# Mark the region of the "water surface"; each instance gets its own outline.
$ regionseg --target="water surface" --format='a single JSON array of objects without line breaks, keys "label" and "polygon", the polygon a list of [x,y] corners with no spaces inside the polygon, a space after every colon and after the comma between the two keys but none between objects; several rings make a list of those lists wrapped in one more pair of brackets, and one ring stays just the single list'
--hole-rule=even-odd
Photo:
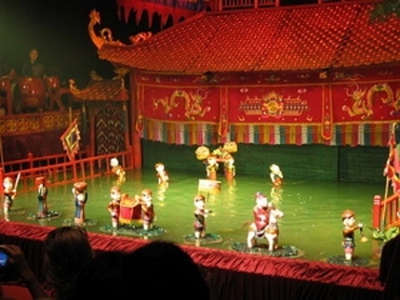
[{"label": "water surface", "polygon": [[[370,240],[365,243],[357,242],[356,254],[362,258],[376,259],[374,255],[376,246],[371,238],[372,208],[374,194],[384,194],[384,187],[380,185],[340,182],[328,182],[286,179],[280,193],[273,193],[268,177],[244,176],[238,175],[231,184],[220,174],[221,190],[219,194],[206,193],[207,201],[207,208],[214,212],[206,219],[207,232],[220,235],[223,239],[222,243],[202,245],[202,247],[229,249],[233,242],[246,242],[247,233],[245,224],[252,221],[252,210],[255,204],[254,195],[258,190],[265,193],[285,214],[280,223],[280,245],[294,245],[305,253],[302,258],[312,260],[326,260],[329,256],[343,255],[342,243],[342,227],[341,214],[346,208],[355,211],[357,221],[364,224],[364,233]],[[163,190],[158,187],[154,170],[143,170],[141,171],[128,171],[126,183],[122,187],[122,191],[130,195],[139,194],[144,187],[153,190],[153,197],[157,219],[154,224],[166,230],[161,238],[183,244],[185,236],[192,233],[193,215],[194,208],[193,199],[198,190],[199,178],[187,173],[169,171],[170,181],[168,189]],[[29,215],[33,214],[37,207],[36,193],[22,193],[17,196],[14,207],[23,209],[26,213],[12,215],[11,220],[53,226],[59,226],[73,218],[75,208],[70,186],[49,187],[48,203],[49,209],[61,212],[61,217],[50,221],[40,222],[29,219]],[[86,228],[92,232],[102,232],[100,228],[110,224],[110,217],[106,208],[109,201],[109,193],[115,179],[112,175],[87,181],[89,197],[86,207],[86,216],[97,224]],[[356,241],[360,240],[360,232],[356,232]]]}]

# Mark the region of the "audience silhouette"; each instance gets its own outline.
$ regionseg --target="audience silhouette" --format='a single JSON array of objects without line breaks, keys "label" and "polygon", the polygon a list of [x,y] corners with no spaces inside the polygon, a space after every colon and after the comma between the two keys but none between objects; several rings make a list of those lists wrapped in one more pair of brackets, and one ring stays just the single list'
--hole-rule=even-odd
[{"label": "audience silhouette", "polygon": [[49,291],[50,296],[55,299],[62,299],[69,290],[71,284],[81,271],[94,257],[94,252],[91,246],[88,235],[84,227],[77,226],[62,226],[64,227],[59,227],[49,232],[44,242],[44,265],[45,283],[46,287]]},{"label": "audience silhouette", "polygon": [[144,298],[148,300],[170,299],[179,300],[210,300],[210,292],[202,270],[182,248],[172,242],[166,241],[153,241],[131,252],[108,252],[97,255],[82,271],[77,277],[71,287],[69,295],[62,300],[104,299],[123,300],[133,298]]},{"label": "audience silhouette", "polygon": [[1,257],[0,278],[0,299],[10,299],[8,294],[3,292],[3,287],[18,285],[27,288],[32,299],[35,300],[49,300],[46,292],[37,277],[32,270],[29,265],[22,250],[19,246],[10,244],[4,244],[0,246]]}]

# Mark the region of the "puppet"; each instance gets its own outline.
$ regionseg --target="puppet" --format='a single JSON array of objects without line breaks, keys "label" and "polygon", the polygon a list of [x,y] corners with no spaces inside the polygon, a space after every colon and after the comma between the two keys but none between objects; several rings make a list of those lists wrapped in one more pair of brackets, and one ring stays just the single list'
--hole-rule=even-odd
[{"label": "puppet", "polygon": [[75,225],[81,226],[84,225],[86,219],[85,214],[85,207],[88,199],[87,188],[87,183],[85,182],[77,182],[73,185],[72,192],[74,196],[75,206],[75,216],[74,221]]},{"label": "puppet", "polygon": [[211,155],[209,156],[208,156],[205,163],[206,163],[206,174],[208,179],[212,180],[216,180],[217,178],[217,172],[219,168],[219,164],[218,163],[217,158],[215,155]]},{"label": "puppet", "polygon": [[141,194],[141,196],[136,196],[137,204],[135,205],[140,205],[141,207],[141,220],[143,225],[143,229],[145,230],[149,230],[153,228],[153,226],[155,215],[154,206],[152,202],[152,191],[149,189],[144,189]]},{"label": "puppet", "polygon": [[255,196],[256,204],[253,209],[253,213],[254,219],[253,223],[250,224],[247,239],[247,244],[248,248],[252,248],[256,245],[257,239],[261,238],[265,238],[265,231],[269,221],[269,217],[268,200],[266,196],[260,192],[257,192]]},{"label": "puppet", "polygon": [[16,195],[16,190],[18,182],[20,176],[20,172],[14,185],[14,179],[8,176],[4,178],[3,183],[3,197],[4,197],[3,201],[4,219],[5,221],[9,221],[9,212],[11,208],[13,205]]},{"label": "puppet", "polygon": [[342,222],[344,226],[342,233],[343,237],[342,246],[344,249],[345,260],[352,261],[355,246],[356,246],[354,237],[355,231],[359,229],[361,237],[361,242],[365,242],[367,239],[363,234],[363,224],[360,223],[356,224],[355,215],[353,211],[346,209],[342,214]]},{"label": "puppet", "polygon": [[47,217],[48,213],[48,209],[47,200],[48,191],[45,177],[41,176],[36,178],[35,183],[36,181],[37,195],[38,203],[37,218],[43,218]]},{"label": "puppet", "polygon": [[117,179],[115,183],[116,185],[120,186],[124,184],[126,180],[126,175],[125,171],[122,166],[121,167],[117,158],[113,158],[110,160],[110,164],[112,168],[111,172],[117,176]]},{"label": "puppet", "polygon": [[216,180],[220,162],[224,163],[224,169],[225,177],[229,180],[233,180],[236,174],[236,169],[234,165],[234,159],[231,153],[237,152],[237,146],[236,142],[228,142],[221,146],[211,152],[206,146],[201,146],[196,149],[195,153],[198,160],[202,160],[206,165],[206,174],[208,179],[212,180]]},{"label": "puppet", "polygon": [[157,180],[159,185],[163,185],[168,186],[169,181],[169,177],[168,174],[165,169],[165,165],[162,163],[156,163],[155,166]]},{"label": "puppet", "polygon": [[234,164],[235,161],[233,157],[230,153],[226,153],[224,156],[224,172],[226,179],[231,180],[233,180],[236,174],[236,168]]},{"label": "puppet", "polygon": [[283,174],[278,165],[274,164],[271,164],[269,170],[270,168],[270,177],[272,184],[274,188],[280,188],[283,183]]},{"label": "puppet", "polygon": [[279,210],[279,209],[272,205],[271,201],[269,204],[268,202],[268,207],[269,219],[268,224],[265,229],[265,236],[268,241],[269,251],[273,252],[272,251],[277,249],[278,248],[279,228],[278,224],[278,220],[284,216],[283,212]]},{"label": "puppet", "polygon": [[120,208],[121,196],[121,190],[119,186],[113,186],[110,191],[110,195],[111,201],[108,203],[107,208],[111,216],[111,223],[113,230],[114,230],[118,229],[119,225]]},{"label": "puppet", "polygon": [[199,194],[194,197],[194,207],[195,205],[194,216],[195,220],[193,224],[194,231],[194,235],[196,240],[196,244],[199,245],[199,239],[203,238],[206,236],[206,232],[205,219],[211,211],[205,208],[205,196],[200,194]]}]

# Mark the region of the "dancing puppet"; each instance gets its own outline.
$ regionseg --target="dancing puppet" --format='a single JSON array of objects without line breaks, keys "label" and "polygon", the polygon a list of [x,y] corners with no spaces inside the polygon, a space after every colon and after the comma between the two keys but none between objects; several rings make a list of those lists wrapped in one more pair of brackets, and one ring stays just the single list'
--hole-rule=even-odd
[{"label": "dancing puppet", "polygon": [[207,178],[211,180],[216,180],[217,178],[217,172],[219,168],[219,163],[218,165],[217,157],[214,155],[209,155],[206,160],[206,170]]},{"label": "dancing puppet", "polygon": [[268,205],[269,219],[268,224],[265,229],[265,236],[268,241],[269,251],[273,252],[272,251],[277,249],[279,245],[278,246],[279,231],[278,220],[282,218],[284,216],[283,212],[279,210],[279,209],[272,205],[271,201]]},{"label": "dancing puppet", "polygon": [[216,156],[216,161],[219,162],[223,162],[224,168],[224,174],[227,180],[232,181],[236,174],[236,168],[234,164],[235,161],[231,153],[233,153],[237,151],[237,144],[234,142],[228,142],[214,150],[211,154],[215,156]]},{"label": "dancing puppet", "polygon": [[270,177],[272,184],[274,188],[280,188],[283,183],[283,174],[279,166],[275,164],[271,164],[269,168],[270,170]]},{"label": "dancing puppet", "polygon": [[163,185],[168,186],[169,181],[169,177],[167,172],[165,170],[165,165],[162,163],[156,163],[155,166],[157,180],[159,185]]},{"label": "dancing puppet", "polygon": [[84,225],[86,219],[85,216],[85,206],[87,202],[88,198],[87,189],[87,183],[85,182],[76,182],[73,186],[72,192],[74,196],[75,206],[76,210],[75,211],[75,216],[74,221],[75,225],[81,226]]},{"label": "dancing puppet", "polygon": [[344,249],[345,260],[350,261],[352,260],[355,246],[356,246],[354,236],[355,231],[359,229],[361,237],[361,242],[364,242],[368,240],[363,233],[363,224],[360,223],[356,225],[355,215],[353,211],[346,209],[342,214],[342,222],[344,226],[342,233],[343,237],[342,245]]},{"label": "dancing puppet", "polygon": [[60,216],[60,213],[56,211],[48,209],[48,194],[47,181],[45,177],[44,176],[40,176],[35,178],[35,188],[36,186],[38,205],[37,210],[35,214],[32,214],[32,219],[42,220],[45,219],[52,219],[56,218]]},{"label": "dancing puppet", "polygon": [[224,162],[224,171],[225,175],[228,180],[232,180],[236,174],[236,169],[234,165],[234,159],[231,153],[237,152],[237,146],[236,142],[228,142],[221,146],[211,152],[206,146],[201,146],[196,149],[195,153],[198,160],[202,160],[206,165],[206,170],[207,178],[211,180],[216,180],[220,162]]},{"label": "dancing puppet", "polygon": [[110,164],[112,168],[111,172],[117,176],[117,179],[115,183],[116,185],[120,186],[124,184],[126,180],[126,173],[122,166],[121,167],[117,158],[113,158],[110,160]]},{"label": "dancing puppet", "polygon": [[255,196],[256,200],[256,204],[253,210],[254,222],[250,224],[247,239],[247,244],[248,248],[253,248],[256,244],[258,238],[265,238],[265,231],[269,221],[269,217],[268,200],[266,196],[260,192],[257,192]]},{"label": "dancing puppet", "polygon": [[233,157],[230,153],[227,153],[224,157],[224,172],[226,179],[231,180],[233,180],[236,174],[236,168],[234,164],[235,161]]},{"label": "dancing puppet", "polygon": [[196,240],[196,245],[200,245],[200,239],[205,237],[206,236],[206,232],[205,219],[211,211],[207,209],[205,209],[205,196],[201,194],[199,194],[194,197],[194,203],[195,207],[194,216],[195,220],[193,224],[194,231],[194,235]]},{"label": "dancing puppet", "polygon": [[111,201],[108,203],[107,208],[111,216],[111,223],[113,230],[117,230],[120,224],[119,222],[120,210],[121,194],[121,190],[119,186],[115,186],[111,188],[110,193]]},{"label": "dancing puppet", "polygon": [[5,177],[3,181],[3,198],[4,196],[3,203],[4,219],[5,221],[9,221],[9,211],[10,211],[13,204],[16,196],[17,188],[20,177],[20,173],[19,172],[15,183],[14,185],[14,180],[10,177]]},{"label": "dancing puppet", "polygon": [[37,190],[37,195],[38,205],[37,214],[37,218],[43,218],[47,217],[48,212],[48,208],[47,201],[48,191],[45,177],[41,176],[37,177],[35,181]]},{"label": "dancing puppet", "polygon": [[153,228],[153,226],[155,215],[154,206],[152,202],[152,191],[149,189],[144,189],[142,192],[140,197],[136,196],[137,202],[138,200],[137,204],[140,204],[141,208],[141,219],[144,231],[145,230],[149,230]]}]

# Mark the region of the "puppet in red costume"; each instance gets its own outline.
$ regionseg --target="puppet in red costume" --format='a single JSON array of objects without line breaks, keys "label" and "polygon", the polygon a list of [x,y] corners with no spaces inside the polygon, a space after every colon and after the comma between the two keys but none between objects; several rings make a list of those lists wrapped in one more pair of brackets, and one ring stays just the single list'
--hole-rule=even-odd
[{"label": "puppet in red costume", "polygon": [[265,230],[268,224],[269,220],[268,199],[263,193],[257,192],[255,196],[256,200],[256,204],[253,210],[254,221],[249,227],[247,242],[248,248],[252,248],[256,243],[256,239],[265,237]]},{"label": "puppet in red costume", "polygon": [[152,191],[149,189],[144,189],[140,197],[140,201],[139,202],[141,206],[142,214],[141,218],[144,230],[148,230],[152,229],[155,216],[154,206],[152,202]]},{"label": "puppet in red costume", "polygon": [[118,229],[119,225],[120,208],[121,194],[121,190],[119,186],[115,186],[111,188],[110,193],[111,201],[108,203],[107,208],[111,216],[111,223],[113,230],[114,230]]}]

